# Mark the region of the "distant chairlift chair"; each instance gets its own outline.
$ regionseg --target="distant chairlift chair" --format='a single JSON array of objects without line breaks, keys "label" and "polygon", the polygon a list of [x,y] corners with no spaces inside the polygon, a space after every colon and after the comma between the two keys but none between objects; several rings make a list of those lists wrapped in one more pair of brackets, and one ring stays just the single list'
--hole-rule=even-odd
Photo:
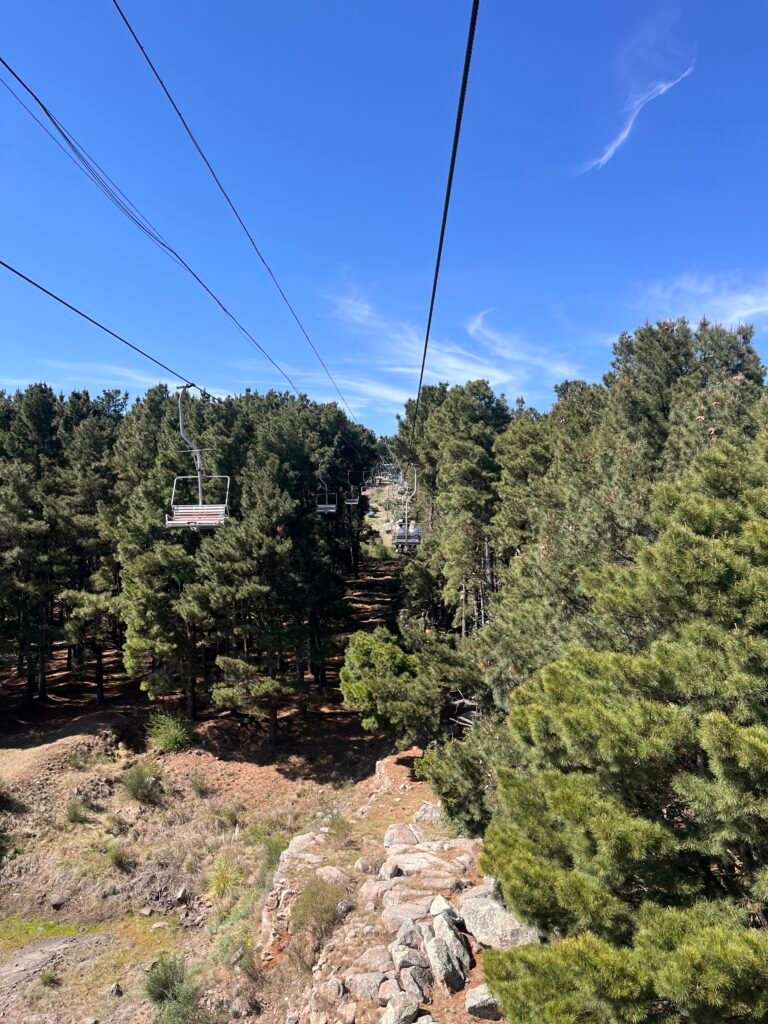
[{"label": "distant chairlift chair", "polygon": [[334,514],[337,512],[338,501],[336,493],[329,493],[327,483],[320,477],[321,487],[317,492],[316,499],[316,513],[325,515]]},{"label": "distant chairlift chair", "polygon": [[346,506],[355,506],[359,505],[360,497],[360,490],[350,483],[350,473],[348,470],[348,483],[349,489],[345,495],[344,500]]},{"label": "distant chairlift chair", "polygon": [[[196,471],[195,475],[175,477],[171,500],[171,515],[166,515],[165,527],[170,528],[177,528],[194,530],[211,529],[222,526],[228,517],[228,500],[230,485],[230,476],[205,475],[202,457],[202,449],[196,447],[186,435],[183,414],[183,398],[190,385],[185,385],[179,388],[179,428],[182,439],[189,446],[187,450],[193,455]],[[198,504],[177,504],[177,489],[182,482],[193,480],[197,482]],[[213,504],[204,502],[204,482],[224,481],[224,502]]]}]

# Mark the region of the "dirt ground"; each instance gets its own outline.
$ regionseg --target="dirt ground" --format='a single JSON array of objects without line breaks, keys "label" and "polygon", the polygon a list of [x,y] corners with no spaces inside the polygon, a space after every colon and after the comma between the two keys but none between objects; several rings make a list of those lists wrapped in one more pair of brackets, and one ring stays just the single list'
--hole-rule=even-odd
[{"label": "dirt ground", "polygon": [[[152,1008],[143,989],[147,970],[162,952],[182,952],[206,985],[213,978],[227,990],[238,991],[237,945],[252,936],[254,908],[268,876],[264,866],[268,841],[281,841],[339,818],[353,822],[359,836],[380,836],[391,821],[409,820],[430,793],[412,774],[417,751],[397,755],[362,731],[357,715],[343,708],[332,690],[326,703],[282,716],[277,754],[266,753],[261,729],[229,713],[207,712],[199,726],[197,747],[177,754],[146,754],[142,737],[149,703],[124,676],[114,655],[107,680],[108,707],[97,709],[91,683],[74,680],[60,661],[51,674],[48,700],[31,713],[13,700],[0,729],[0,843],[4,834],[8,852],[0,874],[0,1020],[22,1024],[142,1024],[151,1020]],[[353,628],[374,628],[395,614],[397,564],[373,561],[347,588]],[[146,805],[132,798],[125,785],[126,771],[150,757],[163,776],[157,801]],[[219,898],[211,887],[225,866],[234,870],[237,891]],[[375,768],[391,775],[385,796],[370,800],[381,784]],[[330,676],[337,679],[340,655]]]}]

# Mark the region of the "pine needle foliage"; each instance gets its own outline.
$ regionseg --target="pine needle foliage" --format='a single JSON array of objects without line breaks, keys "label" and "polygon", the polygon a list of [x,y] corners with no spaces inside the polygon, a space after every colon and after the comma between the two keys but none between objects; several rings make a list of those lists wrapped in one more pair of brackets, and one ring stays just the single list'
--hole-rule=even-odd
[{"label": "pine needle foliage", "polygon": [[520,761],[500,772],[499,811],[487,834],[482,868],[498,878],[509,906],[553,941],[535,948],[485,955],[484,968],[508,1018],[528,1024],[589,1020],[609,1022],[683,1021],[698,1024],[729,1020],[764,1021],[768,1012],[768,884],[768,618],[765,595],[768,581],[768,431],[762,431],[750,446],[723,443],[701,454],[677,483],[660,482],[654,492],[649,516],[656,536],[638,547],[633,563],[605,568],[596,578],[595,602],[606,623],[634,622],[632,650],[574,647],[510,694],[508,725]]}]

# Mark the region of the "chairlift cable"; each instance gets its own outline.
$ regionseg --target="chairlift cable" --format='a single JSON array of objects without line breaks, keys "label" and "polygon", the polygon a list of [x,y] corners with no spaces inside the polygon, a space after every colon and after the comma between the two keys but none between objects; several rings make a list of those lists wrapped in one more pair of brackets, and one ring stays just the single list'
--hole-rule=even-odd
[{"label": "chairlift cable", "polygon": [[298,397],[299,392],[295,384],[287,373],[234,315],[196,272],[159,232],[53,114],[36,93],[1,56],[0,63],[34,100],[64,142],[63,145],[5,81],[0,77],[0,81],[37,123],[78,167],[129,220],[142,231],[168,256],[191,275],[217,305],[244,337],[284,378]]},{"label": "chairlift cable", "polygon": [[479,7],[479,0],[473,0],[470,17],[466,49],[449,167],[431,294],[414,415],[411,441],[412,445],[415,436],[420,400],[438,283],[445,235],[462,122],[473,49],[475,32]]},{"label": "chairlift cable", "polygon": [[163,80],[117,0],[112,1],[119,15],[169,102],[223,197],[226,201],[254,251],[266,270],[280,296],[321,365],[354,422],[357,422],[349,404],[282,287],[242,217],[191,129],[187,121]]},{"label": "chairlift cable", "polygon": [[7,270],[49,297],[131,349],[143,357],[189,386],[197,388],[202,394],[208,397],[214,397],[194,383],[167,365],[100,322],[0,258],[0,266]]}]

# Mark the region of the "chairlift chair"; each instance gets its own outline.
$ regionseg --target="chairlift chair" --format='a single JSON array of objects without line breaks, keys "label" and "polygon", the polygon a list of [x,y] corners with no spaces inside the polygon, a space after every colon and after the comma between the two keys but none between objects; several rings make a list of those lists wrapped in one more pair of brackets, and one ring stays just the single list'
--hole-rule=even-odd
[{"label": "chairlift chair", "polygon": [[[202,457],[203,449],[197,448],[186,435],[183,414],[183,396],[191,385],[184,385],[179,388],[179,430],[182,438],[188,446],[187,451],[192,454],[196,471],[194,475],[177,476],[174,480],[171,501],[171,515],[166,515],[165,524],[166,528],[178,528],[196,531],[202,529],[212,529],[222,526],[228,517],[228,501],[230,486],[230,476],[205,474]],[[197,481],[197,504],[177,503],[177,490],[180,484],[184,488],[183,481]],[[223,481],[224,501],[215,503],[205,502],[204,493],[211,481]],[[216,489],[220,496],[222,488],[220,484]]]},{"label": "chairlift chair", "polygon": [[350,479],[350,471],[347,471],[349,490],[345,495],[344,500],[345,506],[355,506],[359,505],[360,495],[359,489],[352,485]]},{"label": "chairlift chair", "polygon": [[337,494],[333,492],[329,493],[327,483],[320,477],[320,482],[322,486],[318,489],[316,496],[316,512],[323,515],[336,514],[338,503]]}]

